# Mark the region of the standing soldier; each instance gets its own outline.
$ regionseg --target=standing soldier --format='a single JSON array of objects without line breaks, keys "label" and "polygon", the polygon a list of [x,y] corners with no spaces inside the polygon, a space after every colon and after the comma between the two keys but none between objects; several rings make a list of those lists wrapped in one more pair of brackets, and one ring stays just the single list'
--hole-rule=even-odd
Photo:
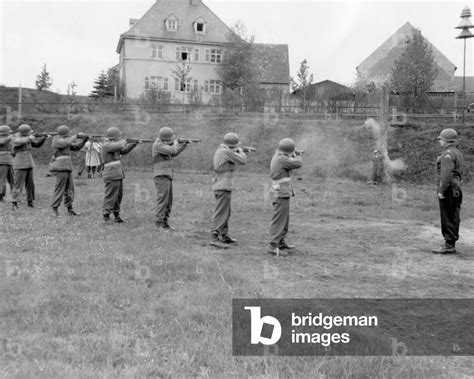
[{"label": "standing soldier", "polygon": [[13,185],[12,155],[11,154],[11,129],[6,125],[1,125],[0,128],[0,202],[4,201],[4,197],[6,193],[6,183],[8,182],[11,192]]},{"label": "standing soldier", "polygon": [[455,244],[459,237],[460,212],[463,194],[461,188],[463,161],[463,155],[457,148],[457,133],[453,128],[443,129],[438,138],[442,151],[436,162],[437,168],[437,194],[439,201],[442,234],[445,240],[445,244],[440,248],[432,252],[436,254],[449,254],[456,253]]},{"label": "standing soldier", "polygon": [[41,138],[36,138],[30,126],[26,124],[19,125],[18,131],[12,138],[11,142],[13,147],[13,158],[14,180],[14,185],[12,193],[12,209],[18,209],[18,198],[24,185],[25,186],[28,205],[28,207],[34,208],[33,202],[35,199],[35,192],[33,170],[35,166],[31,151],[32,148],[38,148],[42,146],[46,140],[47,134]]},{"label": "standing soldier", "polygon": [[173,130],[168,127],[164,127],[159,130],[159,136],[154,143],[152,149],[152,154],[154,165],[154,180],[157,193],[156,208],[156,219],[155,217],[156,226],[165,230],[175,230],[169,223],[168,220],[172,208],[173,196],[172,182],[173,178],[173,169],[174,165],[172,159],[180,154],[186,147],[189,143],[180,143],[175,137]]},{"label": "standing soldier", "polygon": [[73,167],[71,158],[70,151],[78,151],[83,147],[88,138],[87,137],[79,139],[75,136],[69,136],[70,132],[69,127],[63,125],[58,127],[57,131],[58,135],[54,137],[52,142],[53,156],[50,166],[50,171],[56,178],[56,182],[53,197],[52,208],[54,217],[58,217],[58,210],[64,195],[64,204],[68,210],[68,214],[74,216],[79,215],[73,210],[74,188],[74,182],[72,174]]},{"label": "standing soldier", "polygon": [[289,227],[290,197],[294,195],[291,183],[291,173],[293,169],[297,169],[302,166],[301,153],[303,152],[295,150],[295,144],[293,140],[289,138],[284,138],[279,142],[277,150],[272,158],[271,165],[272,190],[271,191],[273,211],[272,223],[270,230],[271,239],[269,254],[286,256],[288,254],[284,251],[294,248],[294,246],[288,245],[285,240]]},{"label": "standing soldier", "polygon": [[373,153],[372,161],[373,165],[372,170],[372,174],[371,178],[372,180],[372,184],[376,185],[384,182],[384,167],[383,156],[380,151],[381,150],[375,149]]},{"label": "standing soldier", "polygon": [[236,243],[236,240],[230,237],[228,233],[229,228],[228,223],[231,213],[231,196],[233,188],[233,178],[236,165],[243,165],[247,163],[247,157],[244,150],[240,147],[239,137],[234,133],[227,133],[224,137],[224,141],[216,150],[213,160],[215,175],[213,179],[213,191],[216,201],[216,205],[213,217],[213,227],[211,231],[211,245],[219,247],[227,247],[227,244],[231,244]]},{"label": "standing soldier", "polygon": [[123,193],[123,183],[124,173],[121,162],[121,155],[127,154],[134,149],[139,142],[127,143],[127,141],[121,138],[121,131],[115,127],[108,128],[106,134],[107,139],[103,145],[102,150],[102,156],[104,164],[103,177],[105,185],[105,189],[103,207],[103,220],[107,223],[110,219],[110,214],[113,213],[115,222],[120,223],[124,222],[120,215],[120,209]]}]

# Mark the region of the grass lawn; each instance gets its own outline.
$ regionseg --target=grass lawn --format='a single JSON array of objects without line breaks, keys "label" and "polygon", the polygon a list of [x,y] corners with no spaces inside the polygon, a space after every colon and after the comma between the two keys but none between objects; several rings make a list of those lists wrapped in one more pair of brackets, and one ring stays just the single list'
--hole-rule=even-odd
[{"label": "grass lawn", "polygon": [[288,258],[274,257],[266,253],[271,207],[268,197],[269,181],[267,176],[244,173],[237,174],[232,206],[231,235],[239,241],[238,246],[223,251],[208,246],[210,224],[214,203],[210,187],[211,175],[179,171],[174,180],[174,207],[170,221],[178,231],[171,233],[154,230],[154,187],[151,172],[127,169],[122,214],[128,223],[104,225],[101,216],[103,179],[76,179],[75,209],[82,214],[77,217],[68,217],[63,206],[57,219],[51,218],[49,206],[55,178],[45,178],[46,168],[40,167],[35,171],[38,208],[31,210],[22,202],[18,212],[11,211],[9,202],[0,205],[0,377],[37,378],[148,377],[152,378],[185,377],[213,378],[234,377],[272,378],[278,377],[355,378],[469,378],[474,370],[474,358],[466,357],[232,357],[231,299],[236,297],[319,298],[472,298],[474,293],[474,199],[472,183],[465,190],[458,256],[431,255],[430,249],[442,243],[436,197],[432,187],[400,184],[377,186],[345,180],[323,180],[303,176],[295,182],[296,197],[292,201],[289,241],[297,245],[296,252]]}]

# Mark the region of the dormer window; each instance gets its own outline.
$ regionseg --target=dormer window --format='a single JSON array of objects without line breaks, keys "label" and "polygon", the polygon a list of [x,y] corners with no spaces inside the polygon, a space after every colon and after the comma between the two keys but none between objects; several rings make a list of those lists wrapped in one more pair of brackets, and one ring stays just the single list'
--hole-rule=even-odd
[{"label": "dormer window", "polygon": [[194,29],[196,34],[206,34],[206,23],[204,19],[200,18],[194,22]]},{"label": "dormer window", "polygon": [[178,27],[178,20],[176,16],[175,15],[171,15],[165,20],[165,24],[167,31],[177,31]]}]

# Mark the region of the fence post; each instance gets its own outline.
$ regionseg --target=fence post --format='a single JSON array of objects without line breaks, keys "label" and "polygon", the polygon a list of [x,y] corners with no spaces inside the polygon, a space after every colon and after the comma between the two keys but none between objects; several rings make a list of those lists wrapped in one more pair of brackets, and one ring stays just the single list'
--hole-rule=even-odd
[{"label": "fence post", "polygon": [[386,86],[382,86],[381,92],[380,107],[380,115],[381,127],[379,141],[379,147],[383,150],[388,150],[388,146],[386,146],[387,139],[389,112],[389,91]]}]

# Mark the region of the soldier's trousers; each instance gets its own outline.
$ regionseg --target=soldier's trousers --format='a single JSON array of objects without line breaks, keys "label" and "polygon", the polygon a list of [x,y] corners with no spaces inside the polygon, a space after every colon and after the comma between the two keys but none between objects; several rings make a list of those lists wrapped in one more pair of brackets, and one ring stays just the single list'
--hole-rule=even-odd
[{"label": "soldier's trousers", "polygon": [[289,218],[290,206],[290,197],[286,198],[277,198],[272,201],[273,211],[272,221],[270,229],[270,234],[271,238],[270,243],[275,245],[279,245],[283,241],[287,234],[289,229],[289,224],[290,216]]},{"label": "soldier's trousers", "polygon": [[11,165],[0,165],[0,198],[3,198],[6,194],[6,183],[8,183],[10,187],[10,191],[12,191],[14,180],[13,174],[13,170]]},{"label": "soldier's trousers", "polygon": [[154,179],[156,190],[157,197],[156,198],[156,211],[155,220],[157,224],[167,223],[171,212],[173,200],[173,196],[172,179],[165,176],[155,176]]},{"label": "soldier's trousers", "polygon": [[231,196],[232,192],[223,190],[214,190],[214,196],[216,200],[216,205],[215,210],[213,216],[213,227],[211,231],[212,234],[218,234],[224,236],[228,234],[228,230],[229,228],[228,223],[231,213]]},{"label": "soldier's trousers", "polygon": [[118,180],[105,180],[105,187],[103,207],[103,214],[118,213],[120,212],[120,207],[123,195],[123,178]]},{"label": "soldier's trousers", "polygon": [[455,244],[459,237],[460,213],[463,194],[460,188],[458,188],[453,192],[453,188],[449,188],[445,193],[445,199],[439,199],[440,214],[441,220],[441,228],[442,234],[447,244]]},{"label": "soldier's trousers", "polygon": [[53,197],[52,208],[58,208],[61,204],[64,195],[64,204],[67,208],[71,208],[73,203],[74,195],[74,183],[72,175],[72,172],[68,171],[51,171],[56,177],[56,182]]},{"label": "soldier's trousers", "polygon": [[27,201],[31,202],[35,200],[35,190],[33,174],[33,168],[26,169],[18,169],[14,170],[14,184],[12,194],[12,201],[17,202],[23,187],[25,187],[26,191]]}]

